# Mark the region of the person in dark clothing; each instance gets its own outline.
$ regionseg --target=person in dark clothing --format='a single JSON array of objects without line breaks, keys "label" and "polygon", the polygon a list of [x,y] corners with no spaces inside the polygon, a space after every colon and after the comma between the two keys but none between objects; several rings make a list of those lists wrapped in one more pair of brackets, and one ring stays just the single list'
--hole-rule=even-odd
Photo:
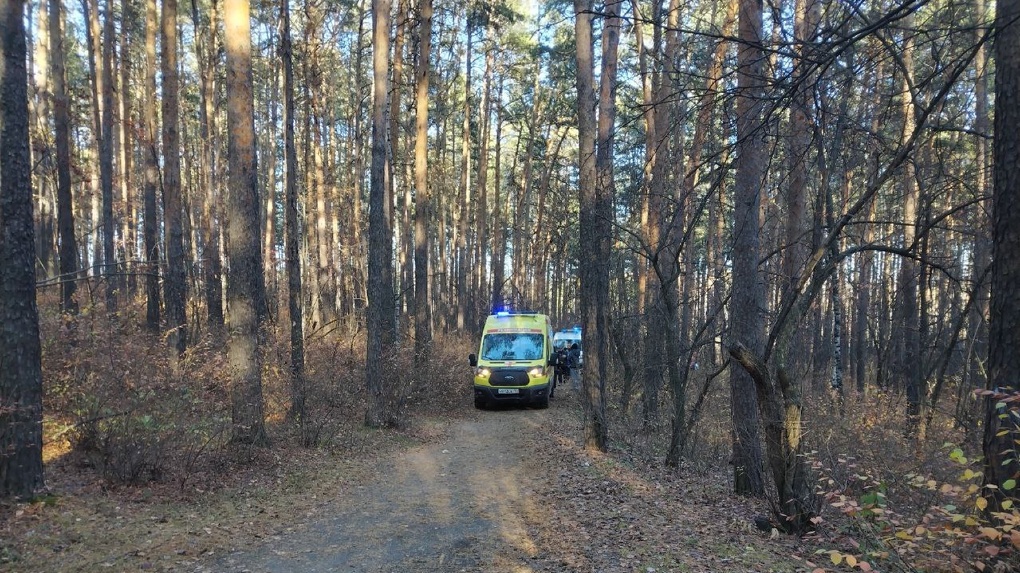
[{"label": "person in dark clothing", "polygon": [[580,387],[581,350],[579,345],[575,342],[570,347],[567,353],[567,362],[572,382],[572,386],[576,389]]},{"label": "person in dark clothing", "polygon": [[581,355],[579,346],[576,342],[572,344],[567,352],[567,360],[569,368],[575,369],[580,368],[581,364]]},{"label": "person in dark clothing", "polygon": [[561,348],[556,350],[554,356],[555,360],[554,369],[554,375],[550,394],[550,398],[554,398],[555,390],[558,384],[562,384],[570,373],[570,369],[568,365],[568,353],[566,348]]}]

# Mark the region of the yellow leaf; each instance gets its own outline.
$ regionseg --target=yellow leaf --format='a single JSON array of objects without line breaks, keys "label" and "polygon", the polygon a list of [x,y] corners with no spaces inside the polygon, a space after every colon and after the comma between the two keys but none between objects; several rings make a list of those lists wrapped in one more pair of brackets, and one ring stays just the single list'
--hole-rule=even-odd
[{"label": "yellow leaf", "polygon": [[848,554],[845,558],[846,564],[851,567],[855,567],[857,564],[857,559],[853,556]]},{"label": "yellow leaf", "polygon": [[997,540],[1001,538],[1003,534],[999,530],[992,527],[981,527],[980,530],[981,534],[993,540]]},{"label": "yellow leaf", "polygon": [[913,540],[913,536],[909,533],[901,530],[902,531],[898,531],[895,535],[896,537],[901,539],[910,541]]},{"label": "yellow leaf", "polygon": [[975,503],[978,509],[983,511],[987,508],[988,504],[988,500],[982,497],[978,497]]},{"label": "yellow leaf", "polygon": [[832,551],[830,554],[830,558],[833,564],[838,566],[842,562],[843,556],[840,552],[836,551]]}]

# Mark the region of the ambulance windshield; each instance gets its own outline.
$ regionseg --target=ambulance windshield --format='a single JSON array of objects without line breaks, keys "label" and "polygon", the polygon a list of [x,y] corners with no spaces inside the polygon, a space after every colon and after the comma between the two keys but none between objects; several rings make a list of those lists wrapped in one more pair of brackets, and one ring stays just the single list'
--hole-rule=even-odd
[{"label": "ambulance windshield", "polygon": [[482,346],[481,359],[495,361],[530,361],[542,359],[544,336],[539,333],[491,333],[484,336]]}]

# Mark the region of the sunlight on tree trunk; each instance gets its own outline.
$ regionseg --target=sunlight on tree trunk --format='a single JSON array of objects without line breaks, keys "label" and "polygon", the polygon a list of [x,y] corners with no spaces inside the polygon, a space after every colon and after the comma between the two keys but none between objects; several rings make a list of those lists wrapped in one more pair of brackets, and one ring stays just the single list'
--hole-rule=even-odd
[{"label": "sunlight on tree trunk", "polygon": [[430,297],[430,282],[429,274],[431,242],[430,237],[430,223],[434,216],[428,178],[428,137],[430,61],[433,7],[432,0],[420,0],[419,13],[419,51],[416,68],[415,104],[416,108],[414,161],[416,199],[414,225],[414,278],[415,282],[414,299],[415,367],[418,383],[425,383],[424,374],[430,358],[432,342],[432,307]]},{"label": "sunlight on tree trunk", "polygon": [[227,284],[228,320],[228,358],[232,382],[232,440],[236,443],[260,446],[268,442],[264,422],[261,371],[262,360],[261,351],[262,328],[267,312],[262,264],[258,216],[259,206],[254,131],[251,55],[250,12],[249,0],[224,0],[224,32],[226,40],[227,72],[228,185],[229,191],[227,241],[229,262]]}]

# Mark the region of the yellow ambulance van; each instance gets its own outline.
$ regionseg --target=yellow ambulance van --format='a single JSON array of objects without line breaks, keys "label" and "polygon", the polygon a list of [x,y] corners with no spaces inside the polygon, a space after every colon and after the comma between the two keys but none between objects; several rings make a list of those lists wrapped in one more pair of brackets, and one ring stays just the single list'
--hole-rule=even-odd
[{"label": "yellow ambulance van", "polygon": [[474,401],[477,408],[500,404],[529,404],[544,408],[548,407],[551,378],[553,374],[552,359],[552,332],[548,316],[539,313],[501,311],[488,317],[483,328],[478,354],[469,354],[469,361],[474,370]]}]

